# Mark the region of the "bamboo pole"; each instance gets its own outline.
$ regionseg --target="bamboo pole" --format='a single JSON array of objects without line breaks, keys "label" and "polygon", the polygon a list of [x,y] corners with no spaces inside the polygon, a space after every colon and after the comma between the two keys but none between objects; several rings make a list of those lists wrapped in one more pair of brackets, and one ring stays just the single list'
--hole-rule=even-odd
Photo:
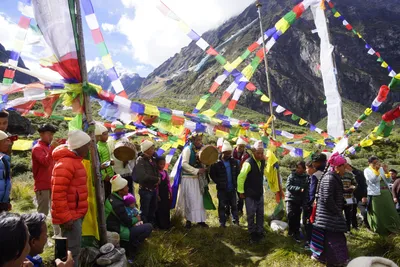
[{"label": "bamboo pole", "polygon": [[272,102],[272,97],[270,81],[269,74],[269,70],[267,56],[264,32],[262,22],[261,8],[262,6],[261,2],[258,0],[256,2],[256,6],[258,10],[258,13],[260,25],[260,30],[262,38],[263,44],[264,59],[265,69],[266,78],[267,80],[268,96],[270,100],[269,103],[270,112],[272,119],[271,123],[272,135],[274,139],[276,139],[274,118]]},{"label": "bamboo pole", "polygon": [[[90,144],[90,153],[91,157],[92,169],[94,174],[93,178],[94,182],[96,197],[98,217],[97,216],[98,221],[100,238],[100,245],[107,243],[107,233],[105,217],[104,206],[104,190],[103,188],[100,170],[100,163],[99,161],[95,135],[92,130],[89,134],[92,140]],[[77,30],[79,45],[78,57],[80,68],[81,75],[82,79],[82,83],[88,82],[84,44],[84,39],[82,25],[82,18],[81,13],[80,0],[76,0],[76,20]],[[86,93],[84,93],[84,98],[85,114],[87,122],[91,126],[94,122],[92,116],[92,108],[90,102],[90,96]]]}]

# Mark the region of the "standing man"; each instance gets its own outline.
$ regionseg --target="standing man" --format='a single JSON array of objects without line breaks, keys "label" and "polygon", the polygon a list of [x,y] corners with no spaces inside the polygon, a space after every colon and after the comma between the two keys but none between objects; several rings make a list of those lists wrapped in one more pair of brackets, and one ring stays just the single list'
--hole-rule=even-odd
[{"label": "standing man", "polygon": [[54,164],[52,154],[53,150],[59,145],[56,141],[53,141],[53,135],[57,132],[57,128],[50,124],[45,124],[40,126],[38,130],[40,137],[39,141],[36,144],[32,149],[32,169],[34,180],[34,190],[36,195],[36,199],[38,206],[37,211],[46,215],[47,216],[49,212],[50,207],[51,193],[51,176]]},{"label": "standing man", "polygon": [[135,180],[139,183],[140,207],[142,212],[141,216],[144,223],[148,223],[155,224],[155,215],[157,207],[157,187],[160,181],[160,175],[153,157],[155,150],[154,143],[148,140],[144,140],[141,144],[141,153],[136,161],[136,165],[134,170]]},{"label": "standing man", "polygon": [[218,212],[220,224],[221,227],[225,228],[227,219],[226,211],[229,211],[228,216],[231,212],[234,225],[239,225],[239,220],[238,215],[236,195],[237,183],[237,177],[239,173],[239,165],[237,160],[232,157],[232,147],[228,141],[225,141],[222,147],[222,154],[218,162],[212,165],[210,169],[210,176],[212,180],[216,183],[217,191],[217,195],[219,203],[218,208]]},{"label": "standing man", "polygon": [[53,224],[60,225],[62,236],[68,238],[68,248],[72,253],[75,265],[76,267],[80,266],[78,260],[81,248],[82,224],[82,220],[86,214],[88,209],[88,203],[87,174],[84,166],[82,160],[87,157],[89,151],[89,147],[91,139],[89,135],[80,130],[76,130],[68,132],[68,146],[59,146],[53,152],[53,158],[55,163],[52,175],[52,194],[51,199],[52,203],[51,212]]},{"label": "standing man", "polygon": [[[254,149],[253,156],[247,160],[243,165],[240,173],[238,177],[238,188],[237,190],[240,195],[240,198],[245,199],[246,210],[247,214],[248,229],[251,237],[251,242],[259,242],[264,236],[264,197],[263,193],[264,190],[263,185],[265,164],[264,149],[263,141],[256,141],[253,148]],[[254,219],[256,219],[256,223],[254,223]]]},{"label": "standing man", "polygon": [[391,179],[391,183],[394,183],[398,177],[397,178],[398,172],[396,170],[392,169],[390,169],[389,172]]},{"label": "standing man", "polygon": [[[239,167],[242,168],[242,166],[247,159],[250,158],[250,154],[246,151],[246,145],[248,144],[243,138],[239,137],[237,140],[237,145],[233,152],[233,158],[234,158],[239,161]],[[238,193],[238,200],[237,205],[238,209],[238,213],[242,215],[243,213],[244,199],[240,198]]]},{"label": "standing man", "polygon": [[[58,129],[54,126],[50,124],[45,124],[39,127],[38,131],[40,135],[40,139],[39,140],[32,150],[32,169],[34,180],[34,189],[38,206],[37,209],[38,212],[48,216],[51,205],[51,178],[54,165],[53,160],[52,153],[55,148],[59,145],[56,141],[53,141],[54,134]],[[59,235],[61,231],[58,225],[54,225],[54,235],[57,236]]]},{"label": "standing man", "polygon": [[0,213],[3,211],[10,211],[11,209],[10,199],[11,185],[10,164],[11,164],[9,155],[6,154],[9,153],[9,148],[11,144],[11,141],[8,135],[4,132],[0,130]]},{"label": "standing man", "polygon": [[130,142],[128,138],[124,136],[125,132],[123,126],[123,124],[119,121],[115,121],[111,123],[114,135],[109,137],[107,143],[111,156],[111,160],[113,160],[114,164],[113,168],[115,173],[121,175],[121,177],[128,181],[129,193],[134,194],[134,186],[132,178],[132,172],[135,166],[135,160],[131,160],[127,162],[120,161],[114,156],[114,152],[116,144],[121,141],[124,142]]}]

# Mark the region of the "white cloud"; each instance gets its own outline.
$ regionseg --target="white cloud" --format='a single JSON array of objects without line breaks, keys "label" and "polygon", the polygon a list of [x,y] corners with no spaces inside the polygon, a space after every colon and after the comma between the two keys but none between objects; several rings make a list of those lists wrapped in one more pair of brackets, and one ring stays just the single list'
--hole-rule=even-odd
[{"label": "white cloud", "polygon": [[[190,40],[180,29],[176,21],[166,17],[156,8],[157,0],[120,0],[127,10],[135,16],[126,14],[121,17],[117,25],[117,31],[126,36],[128,40],[128,45],[132,47],[132,55],[134,59],[146,64],[156,67],[179,51],[182,47],[189,44]],[[250,0],[189,0],[185,1],[177,0],[165,0],[165,3],[193,29],[199,34],[211,29],[216,28],[229,18],[238,14],[254,1]]]},{"label": "white cloud", "polygon": [[88,72],[94,67],[100,64],[101,63],[101,59],[98,57],[97,57],[93,60],[87,60],[86,63],[87,72]]},{"label": "white cloud", "polygon": [[8,50],[12,49],[13,42],[15,38],[16,33],[18,29],[18,25],[14,23],[10,22],[10,20],[7,16],[2,13],[1,15],[0,13],[0,26],[1,32],[0,39],[0,43]]},{"label": "white cloud", "polygon": [[117,28],[116,25],[111,24],[107,23],[102,23],[101,28],[102,26],[102,29],[106,32],[115,32]]}]

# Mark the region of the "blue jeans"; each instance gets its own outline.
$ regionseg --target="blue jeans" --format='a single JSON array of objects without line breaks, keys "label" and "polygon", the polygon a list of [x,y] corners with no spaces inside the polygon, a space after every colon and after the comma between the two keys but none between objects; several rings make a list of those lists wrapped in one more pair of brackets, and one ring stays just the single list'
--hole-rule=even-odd
[{"label": "blue jeans", "polygon": [[141,215],[142,221],[145,223],[149,223],[154,224],[155,222],[155,215],[157,208],[157,191],[155,190],[149,191],[151,190],[144,189],[140,188],[142,189],[139,189],[140,201],[140,208],[142,212]]}]

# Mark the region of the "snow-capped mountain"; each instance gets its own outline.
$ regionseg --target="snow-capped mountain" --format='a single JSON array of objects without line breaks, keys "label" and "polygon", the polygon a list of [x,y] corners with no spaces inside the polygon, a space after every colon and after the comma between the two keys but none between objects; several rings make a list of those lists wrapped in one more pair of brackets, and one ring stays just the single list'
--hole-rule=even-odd
[{"label": "snow-capped mountain", "polygon": [[[144,79],[137,74],[126,69],[118,65],[115,67],[118,74],[127,94],[128,94],[130,98],[137,96],[137,92],[140,88]],[[107,75],[106,71],[102,64],[100,64],[95,66],[90,70],[88,74],[88,78],[89,82],[99,85],[105,90],[108,90],[112,88],[111,82]]]}]

